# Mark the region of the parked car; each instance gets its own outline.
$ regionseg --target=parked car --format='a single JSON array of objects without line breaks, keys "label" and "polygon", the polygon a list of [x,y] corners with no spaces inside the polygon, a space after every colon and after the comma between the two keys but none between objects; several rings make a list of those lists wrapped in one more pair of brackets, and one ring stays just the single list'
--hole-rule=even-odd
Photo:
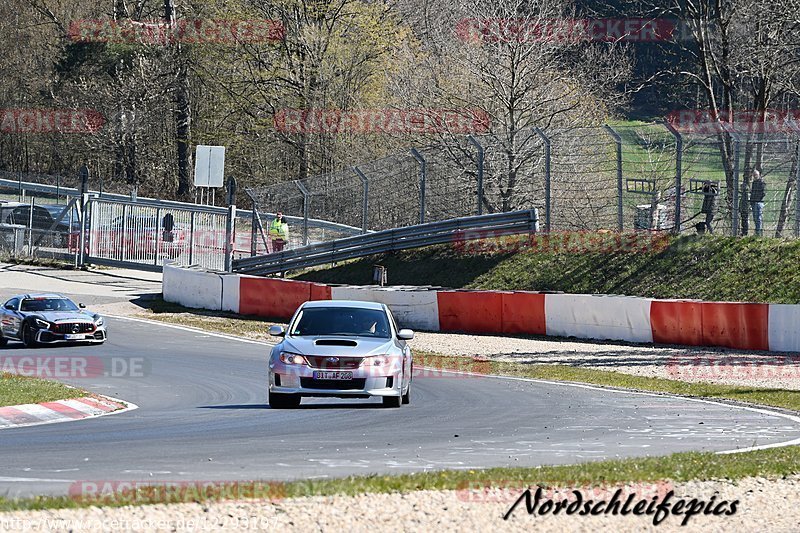
[{"label": "parked car", "polygon": [[[23,225],[32,229],[34,243],[38,240],[40,245],[66,247],[68,243],[70,231],[68,220],[56,224],[52,233],[46,234],[42,237],[42,233],[52,229],[56,218],[51,213],[55,208],[43,205],[34,205],[31,212],[32,205],[26,203],[2,201],[0,205],[0,223],[7,224]],[[64,206],[59,206],[62,211]]]},{"label": "parked car", "polygon": [[10,339],[20,341],[27,347],[34,347],[40,344],[50,344],[74,342],[86,342],[100,345],[108,338],[103,316],[85,310],[83,304],[76,304],[68,298],[59,294],[26,294],[16,296],[6,301],[0,311],[0,346],[5,346]]},{"label": "parked car", "polygon": [[276,325],[269,328],[270,335],[284,337],[272,350],[269,361],[268,380],[269,405],[274,409],[299,407],[302,397],[381,398],[385,407],[397,407],[409,403],[413,368],[412,353],[406,342],[414,338],[413,330],[399,329],[389,308],[381,303],[357,301],[329,300],[306,302],[298,308],[286,329]]}]

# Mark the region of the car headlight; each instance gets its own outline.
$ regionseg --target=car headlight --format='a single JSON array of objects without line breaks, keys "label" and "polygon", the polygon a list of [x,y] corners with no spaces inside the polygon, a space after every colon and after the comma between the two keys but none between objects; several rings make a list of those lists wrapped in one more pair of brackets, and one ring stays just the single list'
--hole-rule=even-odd
[{"label": "car headlight", "polygon": [[366,357],[362,363],[363,366],[382,367],[387,367],[391,365],[393,361],[393,357],[386,355],[380,355],[374,356]]},{"label": "car headlight", "polygon": [[37,318],[36,317],[35,322],[36,326],[40,328],[47,329],[50,327],[50,323],[44,320]]},{"label": "car headlight", "polygon": [[104,322],[104,320],[102,316],[96,315],[94,318],[94,322],[96,326],[102,326]]},{"label": "car headlight", "polygon": [[280,361],[286,364],[293,365],[306,365],[307,363],[306,359],[301,355],[293,353],[287,352],[281,352],[279,357]]}]

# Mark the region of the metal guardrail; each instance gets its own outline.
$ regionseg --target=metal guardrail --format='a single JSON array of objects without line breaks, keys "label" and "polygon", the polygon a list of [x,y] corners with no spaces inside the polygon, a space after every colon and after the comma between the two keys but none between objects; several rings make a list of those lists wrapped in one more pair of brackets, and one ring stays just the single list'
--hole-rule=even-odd
[{"label": "metal guardrail", "polygon": [[[181,209],[225,215],[228,208],[168,200],[163,200],[145,197],[137,197],[135,201],[128,195],[91,190],[86,193],[100,199],[152,207]],[[0,178],[0,188],[18,190],[49,195],[68,196],[75,197],[79,196],[79,190],[74,188]],[[363,233],[363,228],[338,223],[320,219],[308,218],[308,228],[313,228],[338,232],[343,234],[358,235]],[[239,208],[237,212],[237,218],[250,218],[251,214],[250,210]],[[286,216],[287,220],[290,224],[300,224],[304,222],[304,217]],[[275,213],[261,212],[261,216],[267,219],[275,218]],[[9,173],[0,172],[1,175]]]},{"label": "metal guardrail", "polygon": [[264,275],[299,269],[366,256],[374,254],[420,247],[454,241],[466,230],[480,230],[479,234],[463,237],[471,239],[534,232],[538,231],[538,213],[536,209],[466,217],[405,227],[345,238],[260,256],[233,260],[233,271],[243,273]]}]

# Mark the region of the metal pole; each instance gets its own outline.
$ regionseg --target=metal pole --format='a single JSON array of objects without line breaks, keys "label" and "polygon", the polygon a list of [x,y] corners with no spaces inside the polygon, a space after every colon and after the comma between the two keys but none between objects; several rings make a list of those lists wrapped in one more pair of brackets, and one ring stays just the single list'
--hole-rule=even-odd
[{"label": "metal pole", "polygon": [[190,217],[189,240],[189,253],[188,264],[191,265],[193,260],[193,253],[195,233],[195,218],[196,212],[191,210]]},{"label": "metal pole", "polygon": [[620,232],[624,230],[623,207],[623,180],[622,157],[622,140],[618,133],[609,125],[605,123],[604,127],[610,134],[613,138],[616,144],[617,183],[617,213],[618,229]]},{"label": "metal pole", "polygon": [[423,224],[425,221],[426,193],[426,162],[423,157],[416,149],[412,148],[410,151],[412,155],[418,162],[420,166],[419,173],[420,201],[420,208],[419,223]]},{"label": "metal pole", "polygon": [[362,214],[362,235],[368,232],[368,209],[369,205],[368,201],[369,189],[369,181],[367,177],[357,166],[353,166],[352,169],[362,181],[363,189]]},{"label": "metal pole", "polygon": [[470,143],[477,149],[477,215],[482,215],[483,208],[484,190],[483,182],[484,180],[484,173],[485,151],[484,147],[480,144],[474,136],[470,135],[467,138]]},{"label": "metal pole", "polygon": [[128,205],[123,203],[123,209],[121,229],[121,260],[124,261],[126,260],[126,249],[129,239],[127,233],[127,219]]},{"label": "metal pole", "polygon": [[86,230],[86,224],[88,216],[89,206],[89,202],[85,202],[85,196],[81,196],[80,201],[81,212],[80,229],[79,241],[78,262],[78,266],[83,267],[85,263]]},{"label": "metal pole", "polygon": [[740,143],[737,135],[735,138],[734,159],[734,171],[733,169],[734,176],[733,193],[732,197],[733,201],[732,212],[732,236],[737,236],[738,234],[739,194],[739,169]]},{"label": "metal pole", "polygon": [[539,136],[543,143],[545,148],[545,232],[550,232],[551,228],[551,141],[539,127],[534,128],[535,133]]},{"label": "metal pole", "polygon": [[251,214],[251,257],[255,256],[257,252],[257,227],[258,219],[256,206],[257,205],[253,204]]},{"label": "metal pole", "polygon": [[295,180],[295,184],[301,192],[303,196],[303,246],[308,245],[308,222],[309,200],[309,191],[305,187],[300,180]]},{"label": "metal pole", "polygon": [[800,237],[800,139],[796,142],[795,160],[795,215],[794,234],[795,238]]},{"label": "metal pole", "polygon": [[156,237],[154,259],[154,266],[158,266],[159,254],[159,240],[161,236],[162,227],[161,218],[161,208],[156,208]]},{"label": "metal pole", "polygon": [[666,119],[663,123],[667,130],[674,136],[676,144],[675,197],[675,220],[673,230],[674,234],[679,234],[682,230],[681,224],[682,192],[682,166],[683,144],[682,136],[679,131],[672,126]]},{"label": "metal pole", "polygon": [[228,207],[226,226],[226,240],[224,250],[225,250],[224,269],[227,273],[232,271],[233,250],[234,246],[235,230],[236,206],[233,204]]}]

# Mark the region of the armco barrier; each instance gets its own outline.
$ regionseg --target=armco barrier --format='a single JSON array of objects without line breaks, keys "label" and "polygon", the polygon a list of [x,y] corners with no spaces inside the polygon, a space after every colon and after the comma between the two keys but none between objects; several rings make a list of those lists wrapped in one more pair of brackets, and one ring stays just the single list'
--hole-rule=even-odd
[{"label": "armco barrier", "polygon": [[716,346],[753,350],[800,351],[800,305],[790,305],[680,300],[654,300],[646,298],[604,295],[545,294],[520,291],[484,291],[418,290],[408,287],[330,286],[308,282],[209,272],[195,268],[180,268],[167,265],[164,270],[163,289],[165,300],[191,307],[229,311],[265,317],[289,318],[300,304],[309,300],[344,299],[383,302],[391,308],[401,326],[423,330],[505,334],[531,334],[650,343]]},{"label": "armco barrier", "polygon": [[179,304],[188,307],[215,310],[222,310],[222,283],[221,276],[217,273],[198,268],[182,268],[165,264],[163,270],[163,297],[165,301]]},{"label": "armco barrier", "polygon": [[650,319],[650,299],[620,296],[559,294],[547,294],[545,298],[545,310],[547,335],[592,339],[621,340],[632,342],[653,342],[653,336]]}]

